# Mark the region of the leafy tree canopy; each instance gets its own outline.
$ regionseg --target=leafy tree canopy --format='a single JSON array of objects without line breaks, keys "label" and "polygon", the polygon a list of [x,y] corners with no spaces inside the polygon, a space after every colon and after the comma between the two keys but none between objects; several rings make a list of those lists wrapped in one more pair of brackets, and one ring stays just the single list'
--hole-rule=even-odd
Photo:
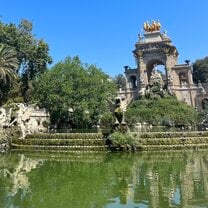
[{"label": "leafy tree canopy", "polygon": [[83,64],[78,57],[71,58],[67,57],[65,60],[58,63],[53,67],[37,79],[34,84],[34,93],[33,100],[37,102],[40,107],[45,107],[49,111],[51,115],[51,119],[52,123],[56,124],[60,127],[65,123],[67,123],[67,119],[69,119],[69,108],[71,112],[73,109],[73,120],[69,121],[77,128],[82,128],[91,127],[94,125],[96,125],[99,120],[101,115],[107,110],[108,105],[107,100],[110,94],[115,94],[115,87],[114,83],[110,80],[108,76],[94,65]]},{"label": "leafy tree canopy", "polygon": [[153,125],[163,125],[169,123],[169,124],[173,124],[176,126],[180,126],[195,125],[197,122],[197,113],[194,108],[191,107],[171,96],[169,96],[164,98],[158,99],[151,99],[143,98],[139,100],[132,102],[128,107],[126,115],[128,123],[133,125],[134,124],[138,122],[146,122]]},{"label": "leafy tree canopy", "polygon": [[15,85],[13,84],[18,82],[16,82],[17,76],[16,71],[19,65],[18,58],[17,60],[16,52],[14,49],[7,45],[3,44],[0,43],[0,99],[0,103],[3,103],[6,98],[11,87]]},{"label": "leafy tree canopy", "polygon": [[205,59],[196,60],[194,64],[193,65],[193,79],[195,83],[199,83],[197,82],[200,81],[203,83],[208,81],[208,57],[203,58]]},{"label": "leafy tree canopy", "polygon": [[32,30],[32,23],[27,20],[23,19],[19,25],[11,24],[5,24],[0,21],[0,43],[5,44],[11,47],[16,51],[17,57],[19,64],[17,72],[21,75],[22,79],[22,93],[25,98],[25,101],[27,101],[27,92],[29,88],[29,82],[34,79],[38,75],[44,72],[47,68],[47,64],[51,64],[52,60],[48,53],[49,53],[49,48],[47,43],[43,39],[38,39],[33,35]]},{"label": "leafy tree canopy", "polygon": [[118,75],[114,77],[113,81],[114,81],[117,87],[117,89],[121,89],[119,88],[124,89],[126,88],[126,79],[124,75],[122,74],[118,74]]}]

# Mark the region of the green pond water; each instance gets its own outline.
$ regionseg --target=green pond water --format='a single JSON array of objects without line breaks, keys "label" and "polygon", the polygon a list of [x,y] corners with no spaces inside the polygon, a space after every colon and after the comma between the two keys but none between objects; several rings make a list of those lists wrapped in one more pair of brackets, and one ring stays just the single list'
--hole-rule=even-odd
[{"label": "green pond water", "polygon": [[0,207],[3,208],[92,208],[118,208],[122,207],[135,208],[145,208],[150,207],[157,208],[180,207],[193,208],[208,207],[208,151],[177,151],[179,152],[135,153],[70,153],[22,152],[12,152],[8,154],[0,154]]}]

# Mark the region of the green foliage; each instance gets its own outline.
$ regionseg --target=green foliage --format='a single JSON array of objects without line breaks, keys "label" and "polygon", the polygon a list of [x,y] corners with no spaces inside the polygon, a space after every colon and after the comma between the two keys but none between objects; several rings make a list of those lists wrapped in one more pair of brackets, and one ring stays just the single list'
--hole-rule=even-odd
[{"label": "green foliage", "polygon": [[16,51],[12,48],[9,46],[4,44],[0,44],[0,92],[1,100],[0,104],[1,103],[5,101],[9,92],[12,87],[15,87],[16,82],[17,78],[16,70],[18,69],[19,63],[17,57]]},{"label": "green foliage", "polygon": [[38,75],[44,72],[47,68],[47,64],[50,64],[52,61],[51,57],[48,55],[49,49],[48,44],[41,39],[37,39],[32,33],[32,23],[27,20],[23,19],[20,24],[16,26],[16,25],[11,23],[7,24],[0,22],[0,42],[9,46],[15,49],[17,53],[18,64],[18,68],[17,72],[21,75],[22,79],[22,88],[21,86],[22,93],[26,101],[28,101],[28,91],[30,87],[29,84],[30,80],[33,80]]},{"label": "green foliage", "polygon": [[126,119],[129,125],[133,125],[138,122],[146,122],[155,126],[163,124],[168,122],[168,123],[179,127],[184,126],[192,125],[193,126],[197,124],[197,113],[194,108],[188,106],[184,103],[179,101],[174,97],[169,96],[169,97],[153,100],[149,99],[145,99],[145,98],[135,101],[128,106],[126,114]]},{"label": "green foliage", "polygon": [[[56,124],[61,127],[68,122],[73,128],[89,128],[96,126],[102,114],[108,111],[107,99],[110,93],[115,93],[115,87],[114,83],[110,81],[108,76],[94,65],[89,65],[81,63],[78,57],[72,58],[68,57],[64,60],[55,65],[52,69],[48,71],[38,78],[34,84],[34,92],[33,99],[40,107],[44,107],[50,112],[52,124]],[[68,112],[69,108],[73,108],[73,112]]]},{"label": "green foliage", "polygon": [[11,84],[11,81],[16,79],[16,70],[18,69],[19,63],[17,57],[16,51],[12,48],[7,45],[3,44],[0,44],[0,71],[1,81],[2,79],[5,84],[8,80]]},{"label": "green foliage", "polygon": [[134,149],[136,144],[134,138],[130,135],[132,134],[125,133],[115,132],[111,134],[109,140],[110,138],[111,144],[111,149],[120,150],[130,150]]},{"label": "green foliage", "polygon": [[123,74],[119,74],[113,78],[113,80],[117,87],[117,89],[121,89],[119,88],[124,89],[126,88],[126,79],[124,75]]},{"label": "green foliage", "polygon": [[5,106],[10,105],[12,103],[23,103],[24,101],[23,97],[22,96],[20,86],[21,88],[20,78],[18,77],[15,82],[15,85],[13,82],[12,86],[7,85],[3,85],[3,89],[2,87],[1,90],[2,95],[3,95],[0,103],[4,105]]},{"label": "green foliage", "polygon": [[196,60],[194,64],[193,65],[193,79],[195,83],[199,83],[197,82],[200,81],[203,83],[208,81],[208,57],[206,57],[203,59]]},{"label": "green foliage", "polygon": [[107,128],[111,129],[113,125],[114,121],[113,115],[112,112],[108,111],[107,111],[103,113],[100,120],[100,124],[101,128]]}]

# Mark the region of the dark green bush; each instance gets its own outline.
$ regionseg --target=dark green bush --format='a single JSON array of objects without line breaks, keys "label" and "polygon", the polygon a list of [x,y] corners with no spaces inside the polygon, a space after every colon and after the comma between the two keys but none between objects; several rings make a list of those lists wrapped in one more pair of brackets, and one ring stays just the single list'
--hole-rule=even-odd
[{"label": "dark green bush", "polygon": [[132,150],[136,149],[136,144],[135,140],[130,134],[126,133],[115,132],[110,135],[111,147],[112,150],[117,150],[121,151],[126,150]]},{"label": "dark green bush", "polygon": [[100,124],[101,128],[106,128],[104,129],[108,128],[112,128],[114,121],[113,115],[112,112],[105,112],[102,116],[100,120]]},{"label": "dark green bush", "polygon": [[179,101],[174,97],[170,96],[165,98],[157,99],[151,99],[143,98],[139,100],[133,102],[128,106],[126,114],[126,119],[129,125],[133,125],[132,126],[138,122],[146,122],[154,126],[162,125],[170,126],[170,127],[174,125],[178,127],[181,127],[194,126],[197,124],[198,112],[196,112],[194,108],[191,107],[186,105],[185,103]]}]

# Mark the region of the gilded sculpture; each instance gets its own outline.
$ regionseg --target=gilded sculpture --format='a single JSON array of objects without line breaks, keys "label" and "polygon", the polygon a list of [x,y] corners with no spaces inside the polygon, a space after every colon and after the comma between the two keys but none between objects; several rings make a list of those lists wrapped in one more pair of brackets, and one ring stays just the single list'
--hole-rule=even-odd
[{"label": "gilded sculpture", "polygon": [[148,21],[144,22],[143,28],[145,32],[150,32],[159,31],[161,27],[160,21],[158,20],[157,22],[154,20],[153,19],[151,24],[150,25]]}]

